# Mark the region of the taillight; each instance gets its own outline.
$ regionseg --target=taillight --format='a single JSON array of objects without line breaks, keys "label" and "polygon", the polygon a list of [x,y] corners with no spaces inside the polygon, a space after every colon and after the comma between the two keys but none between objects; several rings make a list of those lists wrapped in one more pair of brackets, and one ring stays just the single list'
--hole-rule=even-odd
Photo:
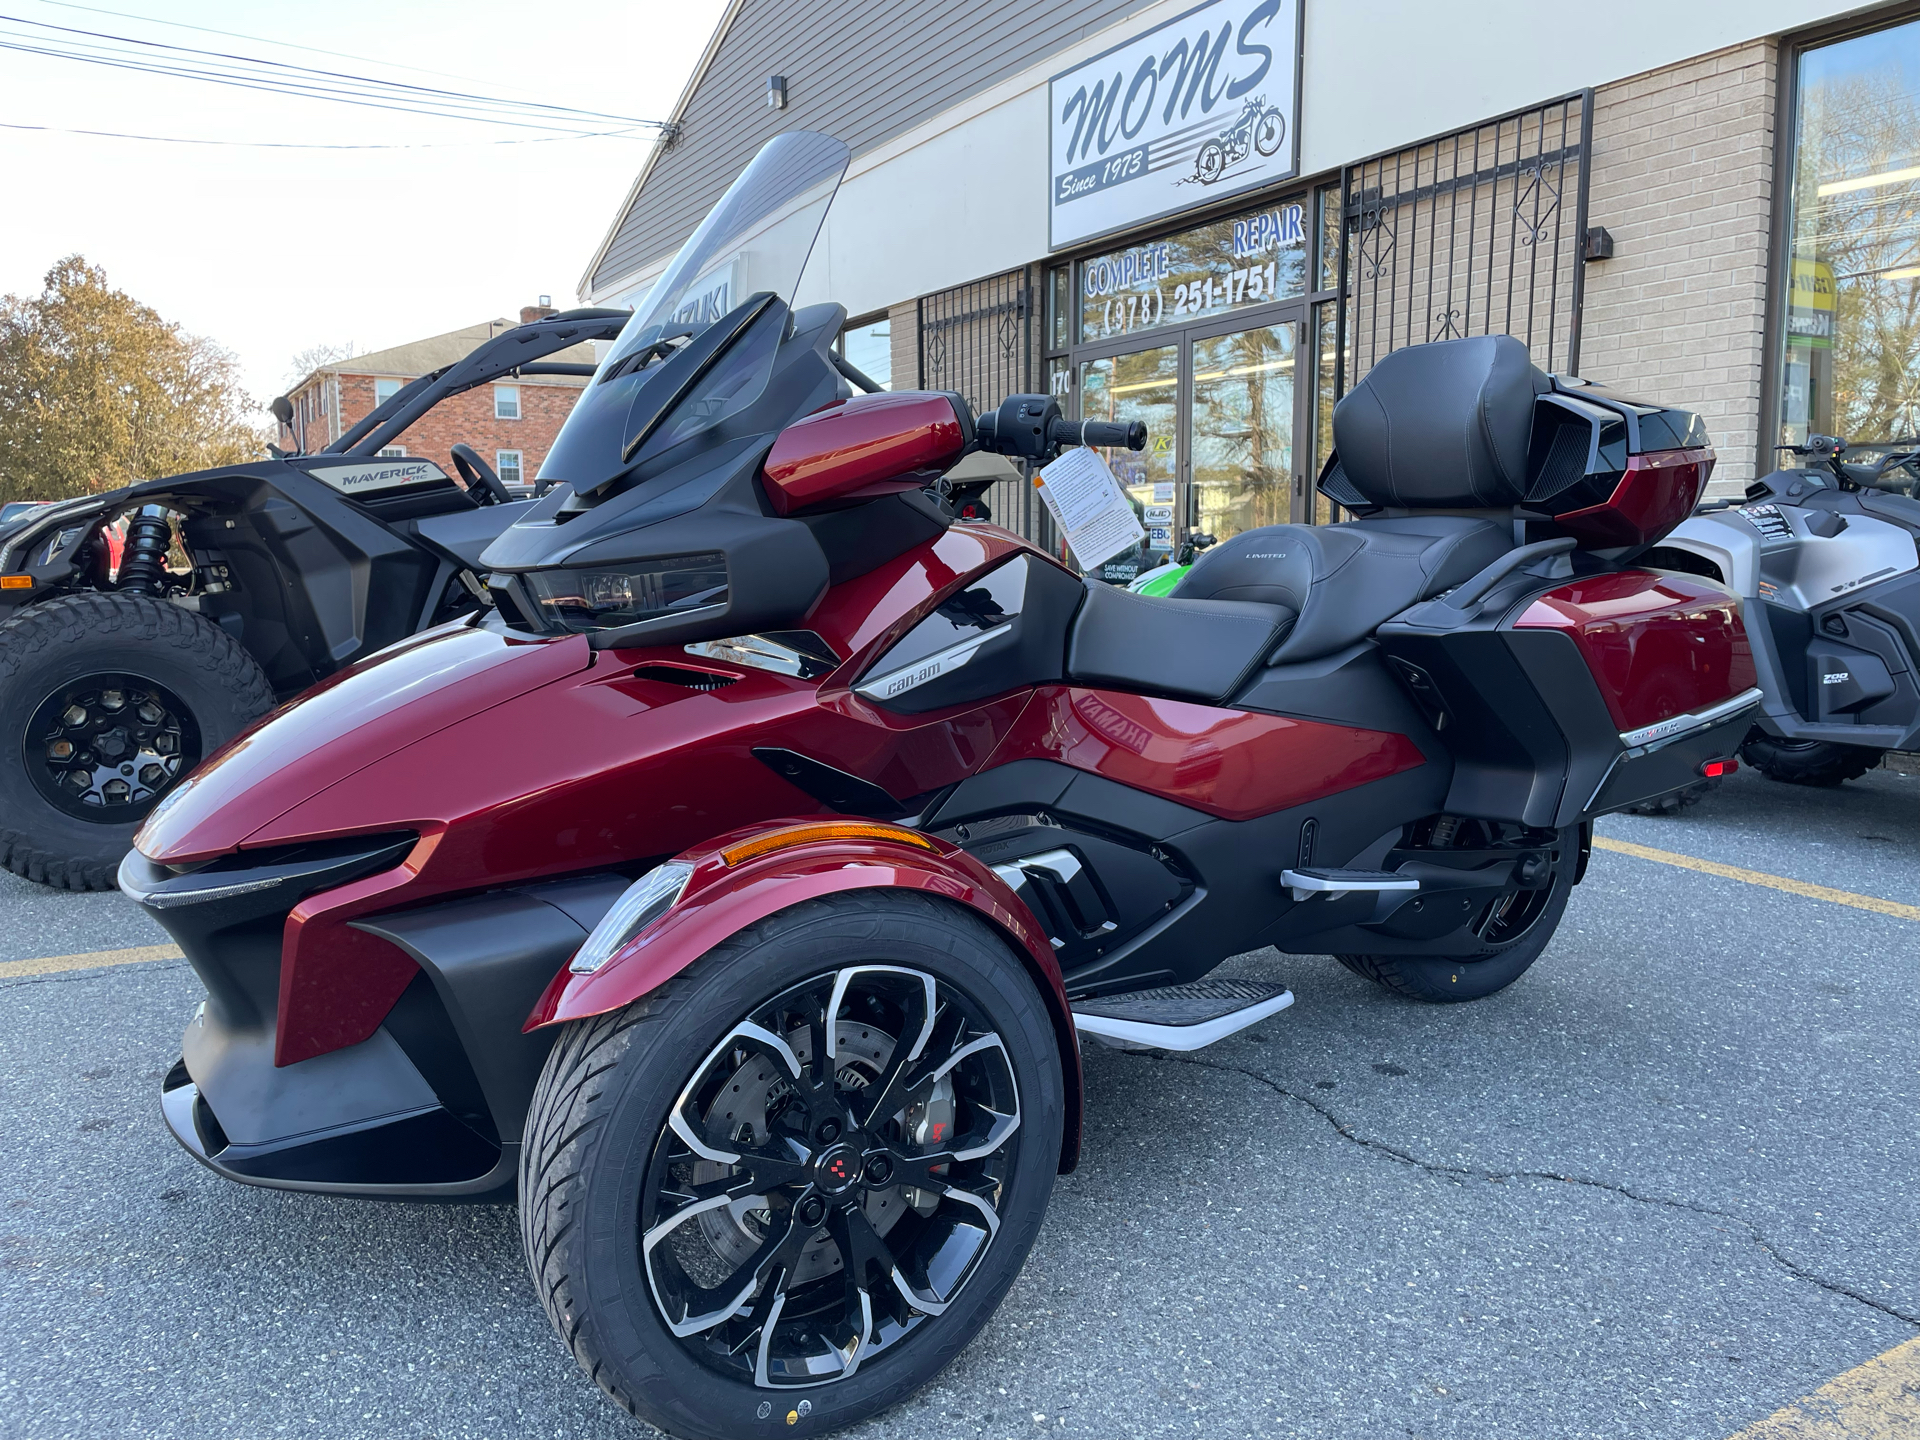
[{"label": "taillight", "polygon": [[1626,468],[1606,502],[1557,515],[1557,525],[1590,547],[1601,549],[1647,544],[1665,535],[1693,512],[1705,490],[1716,456],[1710,447],[1649,452],[1628,457]]}]

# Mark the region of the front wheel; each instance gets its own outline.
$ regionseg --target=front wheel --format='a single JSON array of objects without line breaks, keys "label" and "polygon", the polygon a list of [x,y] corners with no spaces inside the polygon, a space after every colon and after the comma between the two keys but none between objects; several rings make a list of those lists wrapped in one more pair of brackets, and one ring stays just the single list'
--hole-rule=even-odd
[{"label": "front wheel", "polygon": [[272,707],[273,691],[259,666],[228,632],[177,605],[142,595],[108,592],[66,596],[35,605],[0,625],[0,865],[30,880],[72,890],[108,890],[141,822],[202,758]]},{"label": "front wheel", "polygon": [[1550,869],[1546,882],[1533,889],[1515,885],[1480,906],[1466,929],[1449,938],[1459,947],[1443,955],[1389,955],[1343,954],[1335,957],[1348,969],[1395,993],[1428,1003],[1456,1003],[1480,999],[1500,991],[1518,979],[1544,951],[1560,924],[1580,867],[1580,829],[1576,825],[1560,831],[1549,851]]},{"label": "front wheel", "polygon": [[528,1261],[549,1317],[582,1366],[623,1408],[674,1435],[716,1440],[826,1430],[854,1423],[906,1397],[940,1370],[986,1323],[1022,1266],[1043,1217],[1061,1154],[1064,1090],[1061,1054],[1042,997],[1005,940],[972,913],[919,894],[875,890],[804,903],[750,927],[638,1002],[561,1032],[532,1100],[520,1168],[521,1221]]},{"label": "front wheel", "polygon": [[1202,184],[1211,184],[1219,179],[1227,164],[1227,154],[1223,145],[1217,140],[1207,141],[1199,153],[1196,164],[1196,176]]},{"label": "front wheel", "polygon": [[1269,109],[1261,115],[1254,132],[1254,146],[1262,156],[1272,156],[1280,150],[1285,134],[1285,122],[1278,109]]},{"label": "front wheel", "polygon": [[1810,740],[1791,740],[1758,732],[1751,735],[1742,747],[1741,758],[1773,780],[1800,785],[1831,787],[1861,776],[1879,764],[1884,751],[1867,747]]}]

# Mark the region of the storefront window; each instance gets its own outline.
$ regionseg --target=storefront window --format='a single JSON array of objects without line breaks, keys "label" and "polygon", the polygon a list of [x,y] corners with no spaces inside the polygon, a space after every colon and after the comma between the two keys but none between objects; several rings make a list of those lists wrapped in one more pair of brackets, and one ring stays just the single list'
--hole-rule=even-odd
[{"label": "storefront window", "polygon": [[1061,266],[1048,271],[1046,293],[1046,350],[1059,351],[1068,349],[1072,342],[1072,298],[1071,267]]},{"label": "storefront window", "polygon": [[1196,530],[1222,540],[1256,527],[1289,522],[1291,505],[1296,323],[1286,322],[1193,341],[1192,350],[1192,475]]},{"label": "storefront window", "polygon": [[1332,505],[1313,485],[1333,448],[1332,414],[1336,398],[1335,390],[1338,331],[1338,302],[1325,302],[1316,306],[1314,321],[1316,357],[1314,404],[1314,449],[1307,476],[1311,506],[1310,523],[1328,523],[1335,518]]},{"label": "storefront window", "polygon": [[849,363],[884,388],[891,389],[891,354],[890,321],[886,315],[874,319],[849,325],[841,334],[842,354]]},{"label": "storefront window", "polygon": [[1081,264],[1081,343],[1098,341],[1153,327],[1228,314],[1238,310],[1304,294],[1308,259],[1305,203],[1295,200],[1217,221],[1175,236],[1093,258]]},{"label": "storefront window", "polygon": [[[1140,555],[1115,557],[1121,562],[1143,567],[1163,561],[1173,546],[1178,450],[1176,441],[1179,393],[1180,352],[1178,345],[1167,345],[1085,363],[1081,373],[1081,416],[1086,419],[1145,421],[1150,439],[1144,452],[1104,448],[1101,452],[1134,502],[1147,534]],[[1112,579],[1132,578],[1108,567]]]},{"label": "storefront window", "polygon": [[1341,224],[1341,190],[1339,186],[1325,186],[1315,193],[1318,212],[1318,259],[1315,289],[1319,291],[1333,291],[1339,289],[1339,275]]},{"label": "storefront window", "polygon": [[1786,291],[1780,378],[1779,440],[1795,444],[1811,433],[1839,434],[1857,445],[1910,439],[1920,432],[1920,21],[1806,50],[1799,55],[1789,247],[1782,278]]}]

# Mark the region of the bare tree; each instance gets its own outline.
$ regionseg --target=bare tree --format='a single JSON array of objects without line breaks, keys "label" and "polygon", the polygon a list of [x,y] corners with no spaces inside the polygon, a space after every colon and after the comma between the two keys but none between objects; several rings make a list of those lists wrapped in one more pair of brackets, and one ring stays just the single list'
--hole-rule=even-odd
[{"label": "bare tree", "polygon": [[308,347],[292,357],[284,384],[285,391],[289,392],[321,367],[352,357],[354,350],[352,342],[343,344],[323,343]]},{"label": "bare tree", "polygon": [[1920,136],[1920,103],[1896,73],[1879,70],[1822,80],[1809,86],[1802,101],[1801,153],[1795,178],[1795,289],[1831,288],[1833,323],[1830,363],[1818,356],[1819,345],[1807,346],[1814,388],[1812,423],[1858,441],[1904,438],[1920,433],[1920,184],[1910,178],[1841,189],[1849,182],[1896,173],[1913,166],[1916,136]]}]

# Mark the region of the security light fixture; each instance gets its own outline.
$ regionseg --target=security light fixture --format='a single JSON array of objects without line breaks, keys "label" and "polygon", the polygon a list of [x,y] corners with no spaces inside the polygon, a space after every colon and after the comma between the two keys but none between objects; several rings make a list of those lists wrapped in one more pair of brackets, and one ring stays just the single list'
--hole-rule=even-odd
[{"label": "security light fixture", "polygon": [[1603,227],[1595,226],[1587,228],[1584,238],[1582,259],[1589,262],[1612,259],[1614,254],[1614,239],[1609,231]]},{"label": "security light fixture", "polygon": [[770,75],[767,80],[767,107],[775,110],[785,110],[788,102],[786,77],[778,75]]}]

